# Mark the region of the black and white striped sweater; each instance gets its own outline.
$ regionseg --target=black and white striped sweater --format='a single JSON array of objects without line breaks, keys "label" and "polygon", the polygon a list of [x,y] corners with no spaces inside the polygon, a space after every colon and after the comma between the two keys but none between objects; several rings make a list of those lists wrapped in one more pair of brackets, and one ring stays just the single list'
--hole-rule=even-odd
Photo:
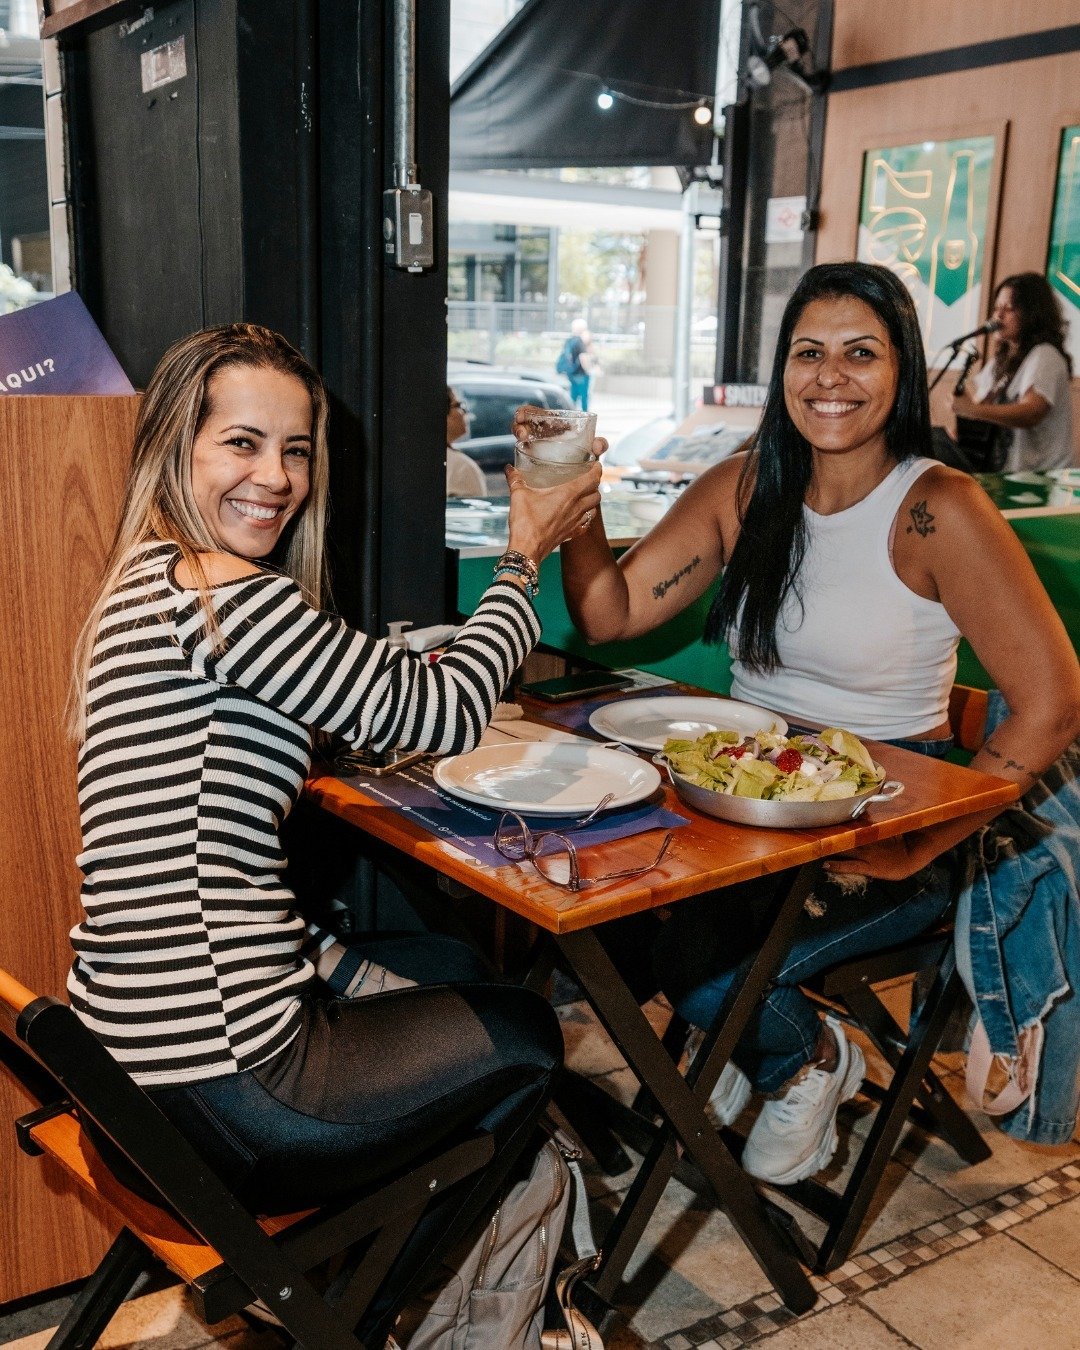
[{"label": "black and white striped sweater", "polygon": [[156,540],[138,547],[99,624],[89,677],[87,731],[79,762],[84,921],[70,933],[76,956],[67,985],[73,1008],[137,1080],[148,1086],[196,1081],[254,1067],[282,1049],[299,1030],[300,998],[313,979],[312,956],[332,941],[295,914],[278,833],[310,768],[312,727],[339,734],[354,745],[399,746],[454,755],[474,746],[511,674],[539,638],[539,620],[522,590],[505,581],[490,587],[468,624],[437,665],[428,665],[307,605],[293,580],[268,572],[216,587],[211,592],[225,645],[216,655],[205,637],[199,593],[176,584],[176,544]]}]

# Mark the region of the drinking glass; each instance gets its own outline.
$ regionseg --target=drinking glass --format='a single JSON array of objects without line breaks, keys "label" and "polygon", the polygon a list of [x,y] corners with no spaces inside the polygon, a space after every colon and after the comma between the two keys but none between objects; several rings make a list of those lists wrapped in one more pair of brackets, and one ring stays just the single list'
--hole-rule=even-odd
[{"label": "drinking glass", "polygon": [[558,486],[584,473],[594,464],[598,462],[598,457],[590,453],[573,460],[544,458],[532,453],[539,443],[528,442],[523,445],[519,445],[515,453],[515,467],[520,471],[529,487],[540,488]]},{"label": "drinking glass", "polygon": [[535,466],[540,463],[578,466],[575,473],[564,475],[559,481],[575,476],[596,460],[592,448],[596,427],[596,415],[578,410],[552,409],[530,409],[524,423],[528,434],[518,447],[528,458],[526,464],[517,466],[528,475],[535,472]]}]

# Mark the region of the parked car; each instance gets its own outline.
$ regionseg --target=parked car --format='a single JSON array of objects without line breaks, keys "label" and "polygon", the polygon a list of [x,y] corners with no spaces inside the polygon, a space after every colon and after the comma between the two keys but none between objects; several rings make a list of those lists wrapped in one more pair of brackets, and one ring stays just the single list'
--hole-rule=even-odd
[{"label": "parked car", "polygon": [[463,451],[476,461],[487,474],[501,474],[503,467],[513,462],[515,441],[511,426],[515,409],[526,403],[548,408],[569,408],[573,406],[565,387],[554,377],[526,370],[495,367],[484,363],[450,361],[447,370],[447,384],[455,388],[469,407],[469,429],[468,436],[456,442],[455,448]]}]

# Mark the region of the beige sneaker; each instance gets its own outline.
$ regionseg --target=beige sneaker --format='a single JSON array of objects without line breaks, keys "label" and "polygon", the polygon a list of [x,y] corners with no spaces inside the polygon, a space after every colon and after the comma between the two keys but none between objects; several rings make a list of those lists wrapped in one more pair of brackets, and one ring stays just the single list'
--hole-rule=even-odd
[{"label": "beige sneaker", "polygon": [[[706,1113],[714,1123],[720,1126],[730,1126],[745,1109],[752,1091],[750,1082],[744,1072],[729,1059],[711,1093],[706,1108]],[[692,1064],[704,1039],[704,1033],[695,1027],[688,1039],[685,1068]]]},{"label": "beige sneaker", "polygon": [[766,1101],[748,1136],[741,1160],[743,1169],[753,1177],[777,1185],[789,1185],[810,1177],[829,1163],[838,1146],[836,1118],[840,1104],[856,1095],[865,1075],[864,1057],[859,1047],[849,1043],[839,1022],[830,1016],[825,1021],[835,1036],[838,1048],[837,1068],[832,1073],[814,1065],[779,1098]]}]

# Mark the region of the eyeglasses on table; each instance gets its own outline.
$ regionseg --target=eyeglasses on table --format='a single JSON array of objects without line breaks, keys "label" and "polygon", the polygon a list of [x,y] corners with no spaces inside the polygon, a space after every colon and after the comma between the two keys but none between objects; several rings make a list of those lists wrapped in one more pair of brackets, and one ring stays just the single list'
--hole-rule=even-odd
[{"label": "eyeglasses on table", "polygon": [[[577,847],[568,835],[589,825],[615,797],[609,793],[585,816],[558,830],[533,831],[521,816],[511,810],[503,813],[496,828],[493,842],[500,855],[514,863],[529,861],[540,875],[552,884],[577,892],[586,887],[641,875],[657,867],[667,852],[673,837],[673,831],[668,831],[654,860],[644,865],[591,877],[582,875]],[[567,876],[560,875],[565,867]]]}]

